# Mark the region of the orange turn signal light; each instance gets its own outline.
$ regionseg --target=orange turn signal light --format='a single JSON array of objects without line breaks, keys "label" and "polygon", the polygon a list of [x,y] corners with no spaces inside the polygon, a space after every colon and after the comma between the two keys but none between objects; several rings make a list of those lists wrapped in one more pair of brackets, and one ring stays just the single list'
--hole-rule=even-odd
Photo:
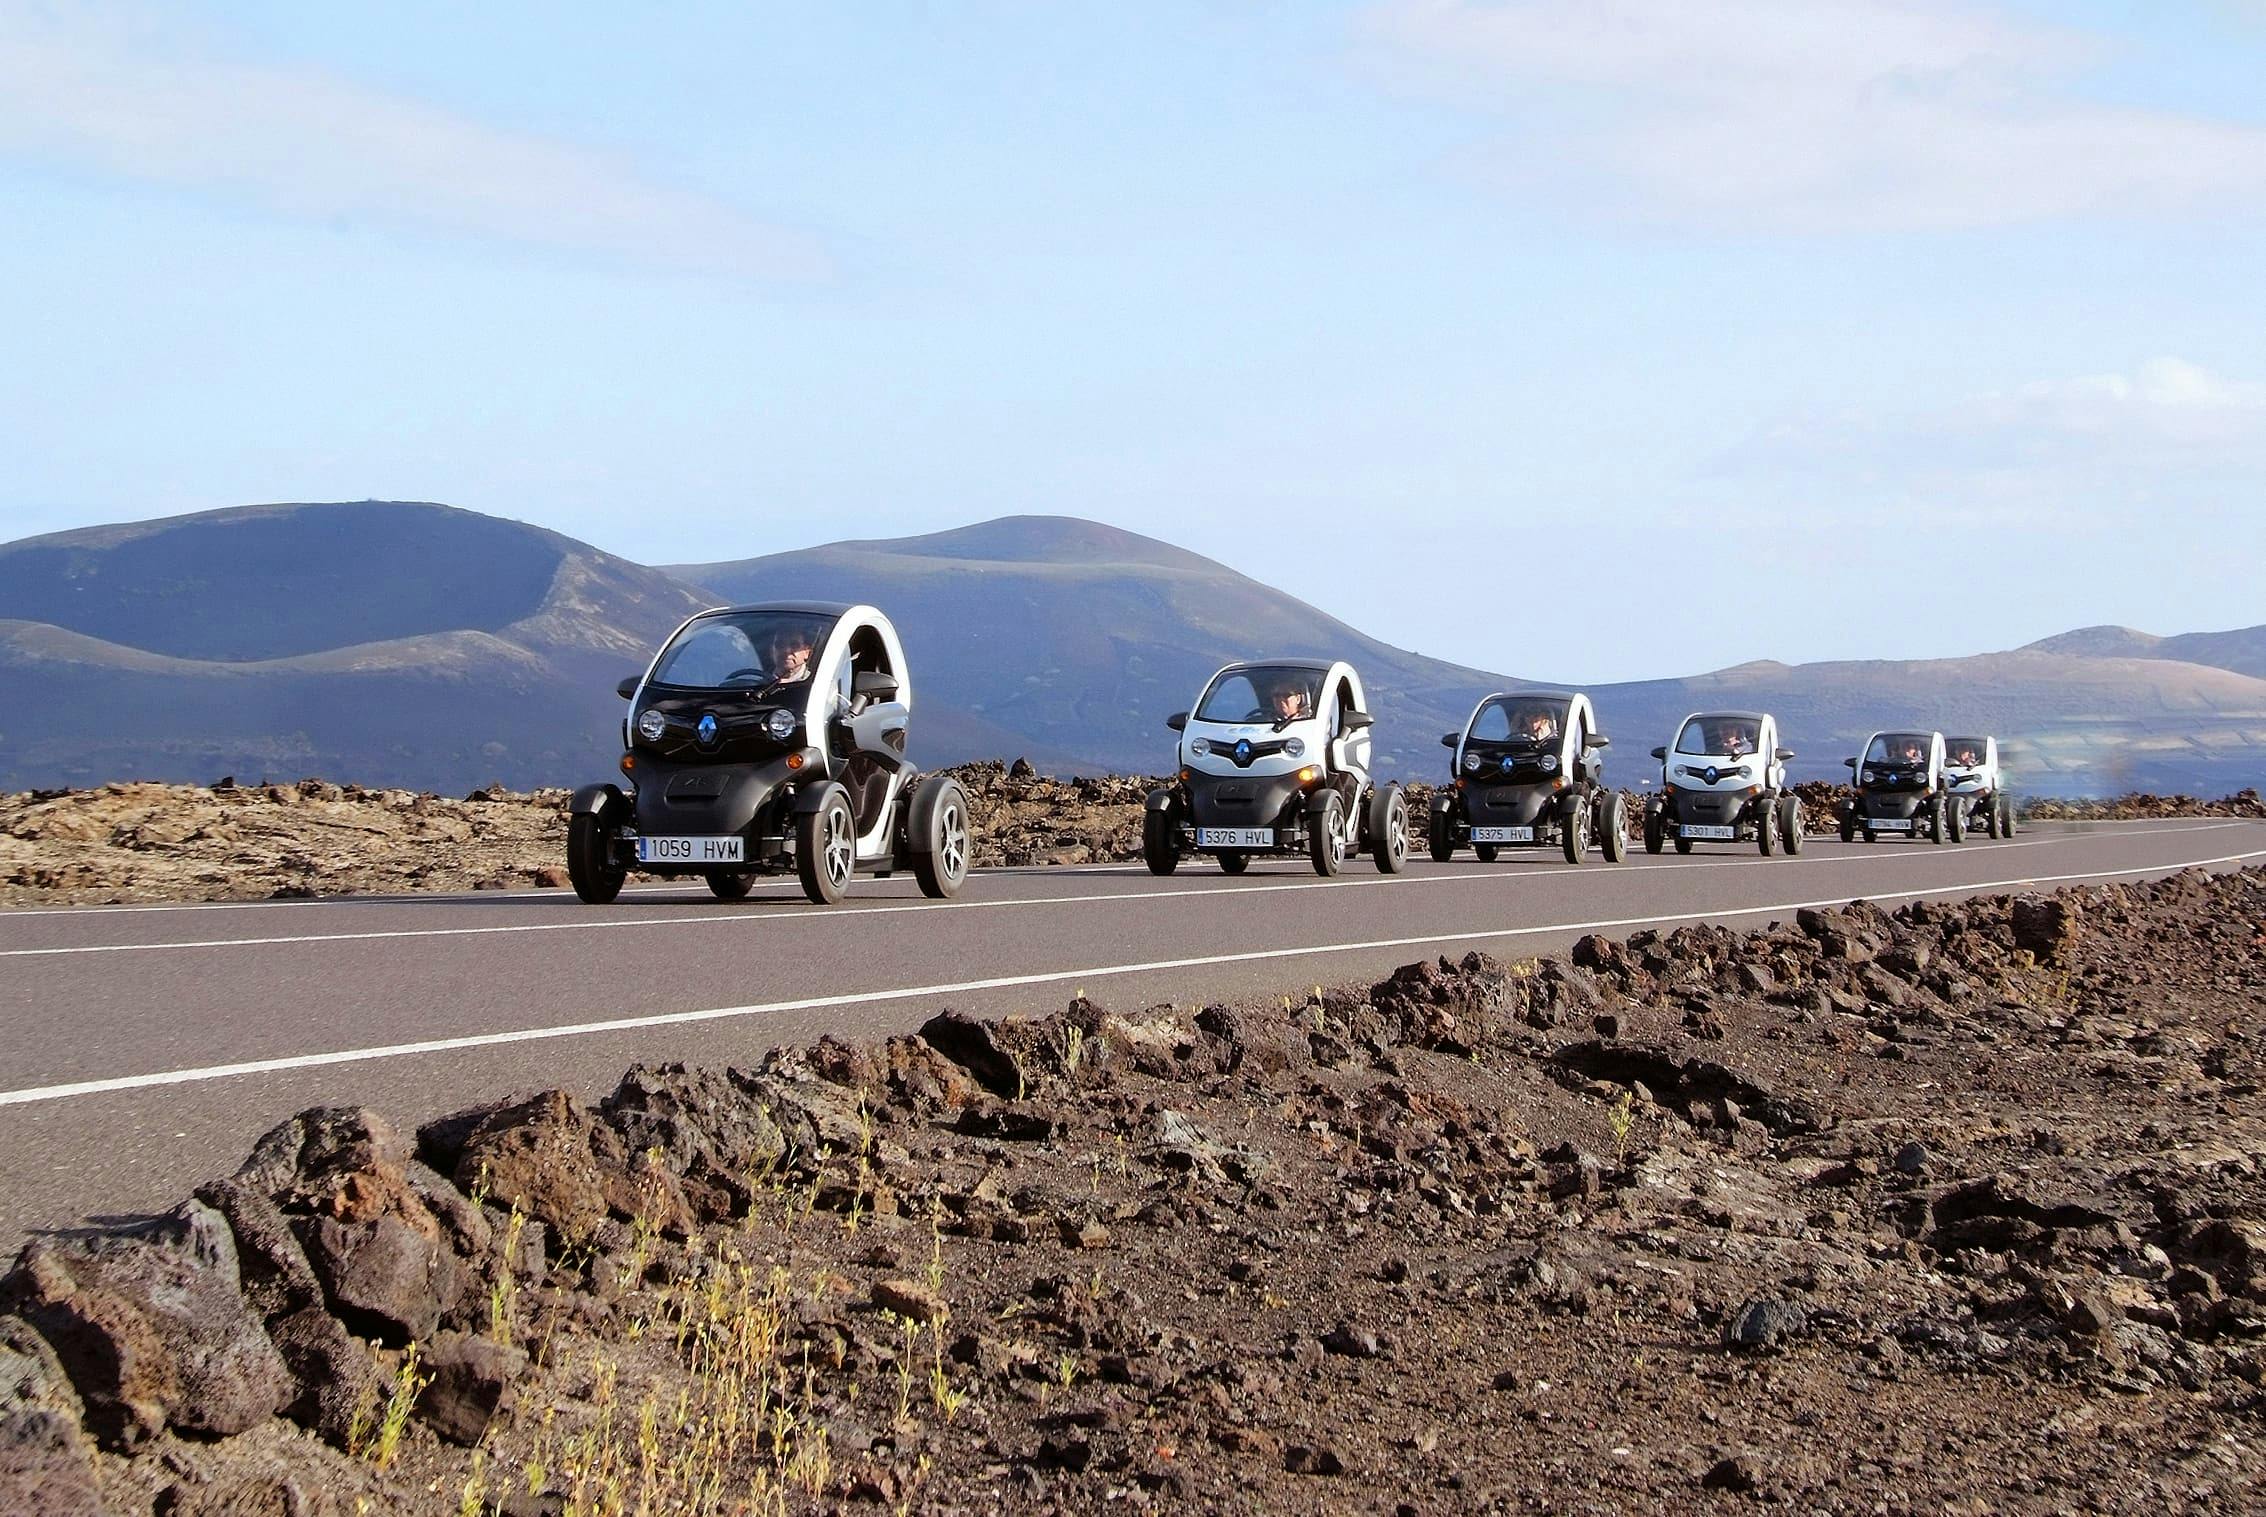
[{"label": "orange turn signal light", "polygon": [[1297,777],[1302,786],[1310,786],[1319,782],[1323,776],[1323,772],[1320,766],[1308,765],[1299,770]]},{"label": "orange turn signal light", "polygon": [[1183,767],[1179,772],[1178,777],[1182,783],[1187,783],[1193,778],[1192,770]]},{"label": "orange turn signal light", "polygon": [[625,751],[619,762],[619,768],[626,775],[632,774],[635,767],[635,754]]},{"label": "orange turn signal light", "polygon": [[786,760],[787,766],[790,770],[798,770],[805,765],[805,756],[800,753],[789,754]]}]

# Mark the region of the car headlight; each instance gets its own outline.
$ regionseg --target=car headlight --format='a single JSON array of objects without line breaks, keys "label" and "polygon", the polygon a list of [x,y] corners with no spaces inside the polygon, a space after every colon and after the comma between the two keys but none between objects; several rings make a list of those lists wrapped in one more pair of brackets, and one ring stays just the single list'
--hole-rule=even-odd
[{"label": "car headlight", "polygon": [[1188,746],[1189,752],[1192,757],[1202,758],[1209,755],[1211,751],[1211,744],[1207,739],[1199,737],[1191,740]]},{"label": "car headlight", "polygon": [[783,741],[792,735],[797,725],[796,717],[792,711],[782,708],[770,711],[764,719],[764,730],[775,740]]},{"label": "car headlight", "polygon": [[641,714],[637,722],[637,730],[640,736],[649,741],[658,741],[663,735],[666,729],[666,719],[658,710],[648,709]]},{"label": "car headlight", "polygon": [[1283,751],[1288,758],[1295,759],[1302,757],[1305,751],[1305,745],[1302,739],[1297,737],[1293,737],[1286,740]]},{"label": "car headlight", "polygon": [[1463,765],[1466,772],[1475,774],[1479,771],[1482,761],[1479,755],[1467,752],[1464,758]]},{"label": "car headlight", "polygon": [[1879,771],[1868,769],[1864,773],[1864,782],[1868,784],[1875,784],[1883,782]]},{"label": "car headlight", "polygon": [[1539,764],[1540,769],[1545,773],[1554,773],[1560,765],[1557,756],[1546,754],[1541,757]]}]

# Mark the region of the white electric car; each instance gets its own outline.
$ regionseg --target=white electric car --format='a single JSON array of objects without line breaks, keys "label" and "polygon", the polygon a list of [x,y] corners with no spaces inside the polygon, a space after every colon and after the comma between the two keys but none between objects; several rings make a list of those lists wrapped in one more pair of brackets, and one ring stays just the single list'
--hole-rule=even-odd
[{"label": "white electric car", "polygon": [[1945,739],[1945,778],[1950,806],[1958,813],[1967,835],[1980,831],[1993,840],[2013,837],[2015,830],[2014,809],[2002,775],[1995,736],[1952,736]]},{"label": "white electric car", "polygon": [[1753,841],[1765,857],[1781,849],[1798,854],[1804,845],[1801,801],[1787,788],[1785,764],[1796,755],[1780,745],[1774,716],[1746,710],[1694,713],[1684,720],[1673,744],[1651,750],[1662,766],[1662,791],[1648,801],[1644,827],[1646,851],[1656,854],[1671,842],[1678,853],[1689,853],[1696,842]]},{"label": "white electric car", "polygon": [[1592,702],[1583,694],[1495,693],[1478,703],[1462,731],[1443,734],[1441,743],[1451,749],[1451,784],[1434,793],[1429,812],[1430,855],[1445,863],[1467,842],[1482,862],[1494,861],[1503,846],[1560,846],[1569,863],[1582,863],[1593,839],[1609,862],[1621,862],[1626,852],[1625,801],[1602,781],[1607,737],[1600,732]]},{"label": "white electric car", "polygon": [[1945,739],[1934,731],[1883,731],[1872,734],[1858,756],[1842,761],[1851,769],[1855,795],[1844,804],[1839,828],[1844,842],[1861,837],[1870,844],[1884,836],[1927,837],[1932,843],[1960,842],[1965,836],[1965,808],[1950,805],[1945,772]]},{"label": "white electric car", "polygon": [[1343,661],[1276,659],[1226,665],[1208,681],[1194,709],[1169,718],[1167,725],[1179,732],[1177,777],[1149,795],[1144,818],[1143,857],[1152,874],[1170,875],[1188,853],[1210,854],[1229,874],[1241,874],[1254,856],[1305,853],[1321,876],[1337,875],[1349,853],[1366,849],[1384,873],[1402,871],[1410,843],[1406,799],[1398,784],[1371,785],[1371,726],[1359,676]]}]

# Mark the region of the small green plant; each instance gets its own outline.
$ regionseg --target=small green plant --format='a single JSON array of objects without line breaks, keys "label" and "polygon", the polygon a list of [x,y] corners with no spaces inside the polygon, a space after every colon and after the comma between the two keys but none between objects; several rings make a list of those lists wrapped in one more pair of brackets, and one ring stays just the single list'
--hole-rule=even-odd
[{"label": "small green plant", "polygon": [[377,1413],[377,1401],[376,1392],[372,1384],[365,1382],[358,1394],[350,1415],[347,1433],[347,1450],[351,1458],[360,1459],[367,1455]]},{"label": "small green plant", "polygon": [[1064,1025],[1061,1054],[1066,1074],[1075,1081],[1082,1057],[1084,1040],[1083,1028],[1074,1023]]},{"label": "small green plant", "polygon": [[1625,1163],[1634,1124],[1633,1093],[1625,1089],[1608,1113],[1608,1124],[1616,1146],[1616,1155],[1619,1162]]},{"label": "small green plant", "polygon": [[944,1274],[944,1263],[942,1255],[941,1233],[937,1214],[932,1212],[930,1218],[931,1250],[926,1269],[926,1282],[931,1292],[941,1296]]},{"label": "small green plant", "polygon": [[518,1283],[514,1264],[528,1217],[520,1201],[515,1198],[507,1225],[501,1252],[497,1280],[491,1288],[489,1300],[490,1335],[496,1343],[508,1346],[514,1341]]},{"label": "small green plant", "polygon": [[1079,1370],[1079,1359],[1075,1352],[1066,1349],[1059,1357],[1055,1367],[1057,1383],[1066,1390],[1073,1385]]},{"label": "small green plant", "polygon": [[461,1492],[458,1511],[459,1517],[480,1517],[486,1507],[487,1484],[486,1475],[486,1451],[477,1447],[473,1452],[470,1471]]},{"label": "small green plant", "polygon": [[420,1348],[411,1342],[395,1375],[391,1392],[370,1450],[370,1461],[378,1470],[389,1468],[397,1455],[411,1412],[418,1397],[431,1381],[431,1377],[419,1373]]}]

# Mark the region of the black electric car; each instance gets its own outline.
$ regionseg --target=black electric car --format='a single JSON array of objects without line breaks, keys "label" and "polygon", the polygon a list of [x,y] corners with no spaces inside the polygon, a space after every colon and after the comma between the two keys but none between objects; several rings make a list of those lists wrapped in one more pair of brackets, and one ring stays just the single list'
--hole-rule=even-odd
[{"label": "black electric car", "polygon": [[1468,843],[1482,862],[1494,861],[1500,848],[1560,846],[1568,863],[1582,863],[1593,839],[1609,862],[1621,862],[1626,852],[1626,807],[1620,792],[1603,784],[1604,752],[1610,740],[1599,731],[1594,709],[1585,694],[1506,693],[1489,694],[1476,706],[1462,731],[1442,734],[1442,744],[1451,749],[1451,784],[1434,793],[1429,810],[1430,854],[1438,862],[1451,861],[1460,845]]},{"label": "black electric car", "polygon": [[1383,873],[1403,870],[1410,845],[1406,798],[1398,784],[1371,784],[1371,717],[1357,673],[1343,661],[1278,659],[1226,665],[1208,681],[1193,711],[1174,714],[1166,724],[1181,734],[1173,783],[1149,793],[1144,818],[1144,863],[1154,875],[1170,875],[1186,854],[1210,854],[1229,874],[1241,874],[1254,856],[1305,854],[1321,876],[1339,874],[1349,853],[1367,849]]},{"label": "black electric car", "polygon": [[1884,731],[1871,735],[1859,756],[1843,760],[1853,772],[1854,796],[1844,804],[1839,830],[1844,843],[1860,837],[1870,844],[1883,836],[1926,837],[1935,844],[1964,839],[1965,810],[1951,804],[1945,776],[1945,742],[1940,732]]},{"label": "black electric car", "polygon": [[712,609],[688,619],[664,644],[643,675],[623,679],[617,691],[628,703],[620,767],[629,787],[602,782],[582,787],[571,800],[567,868],[578,897],[594,904],[614,900],[631,870],[667,877],[699,876],[721,900],[744,899],[756,874],[794,872],[813,903],[836,903],[860,869],[881,876],[908,866],[931,898],[955,895],[966,876],[971,852],[970,810],[964,788],[952,776],[920,776],[905,756],[912,693],[904,652],[889,619],[872,606],[795,602]]}]

